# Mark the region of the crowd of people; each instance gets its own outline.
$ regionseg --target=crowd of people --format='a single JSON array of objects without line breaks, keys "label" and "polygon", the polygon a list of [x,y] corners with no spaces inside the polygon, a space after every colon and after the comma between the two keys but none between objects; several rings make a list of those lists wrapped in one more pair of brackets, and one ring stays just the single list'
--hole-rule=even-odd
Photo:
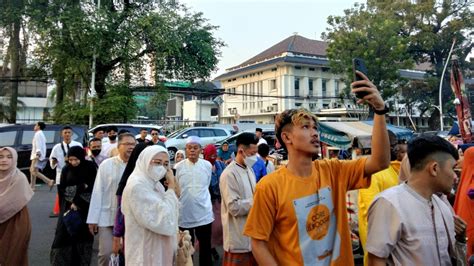
[{"label": "crowd of people", "polygon": [[[222,265],[353,265],[354,261],[346,198],[348,191],[358,190],[359,224],[358,233],[365,251],[364,264],[370,265],[466,265],[474,250],[474,184],[473,179],[474,147],[465,151],[453,208],[446,196],[451,194],[457,177],[455,170],[460,164],[458,151],[451,143],[437,136],[422,136],[396,146],[392,158],[385,116],[387,109],[376,87],[366,78],[353,83],[353,92],[365,91],[367,95],[358,102],[368,104],[374,112],[371,154],[347,160],[333,159],[313,159],[321,152],[317,116],[304,109],[283,110],[275,119],[275,134],[278,142],[288,153],[288,162],[277,169],[268,156],[269,147],[258,128],[255,133],[242,133],[237,137],[234,152],[227,142],[217,149],[213,143],[204,147],[199,137],[191,136],[186,139],[185,150],[176,152],[175,161],[171,161],[163,142],[159,140],[157,131],[150,133],[152,140],[145,139],[148,132],[142,132],[139,138],[110,126],[105,133],[97,129],[86,150],[71,138],[71,127],[62,128],[62,142],[56,145],[48,159],[44,147],[43,122],[36,123],[31,160],[31,186],[24,174],[16,168],[17,152],[8,146],[0,149],[0,265],[28,265],[27,251],[31,230],[27,206],[34,193],[34,177],[42,178],[40,171],[48,161],[56,172],[58,219],[50,256],[51,265],[91,265],[93,240],[99,241],[98,265],[192,265],[194,249],[199,251],[199,266],[211,265],[222,256]],[[51,181],[44,176],[47,185],[52,187]],[[223,245],[223,255],[216,250]]]}]

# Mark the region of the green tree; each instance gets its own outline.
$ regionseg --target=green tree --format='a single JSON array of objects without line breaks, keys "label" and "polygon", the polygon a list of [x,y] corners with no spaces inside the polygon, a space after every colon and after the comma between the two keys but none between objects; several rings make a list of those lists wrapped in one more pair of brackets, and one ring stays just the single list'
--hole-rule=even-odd
[{"label": "green tree", "polygon": [[[434,111],[434,105],[438,105],[438,91],[441,74],[454,38],[457,39],[453,54],[457,56],[463,67],[468,67],[469,63],[465,61],[473,46],[472,40],[474,21],[471,1],[464,2],[448,0],[438,1],[434,0],[422,1],[384,1],[368,0],[366,5],[356,5],[351,9],[345,11],[345,16],[328,18],[330,27],[324,36],[329,42],[328,55],[334,71],[351,76],[350,61],[352,57],[361,57],[367,61],[370,77],[383,92],[385,99],[401,90],[405,105],[417,106],[423,114],[428,110],[433,111],[431,127],[435,128],[439,123],[439,112]],[[410,61],[419,64],[426,64],[432,68],[428,70],[424,84],[400,79],[397,70],[410,68]],[[449,84],[449,70],[443,83],[443,110],[453,110],[449,100],[452,93]],[[388,93],[384,90],[391,88]]]},{"label": "green tree", "polygon": [[382,93],[384,98],[388,98],[394,95],[396,92],[395,88],[403,82],[400,78],[398,70],[412,67],[414,61],[407,52],[408,40],[398,34],[402,26],[402,22],[394,20],[390,20],[377,14],[375,10],[368,5],[360,4],[355,4],[353,8],[344,11],[345,16],[328,16],[328,24],[327,33],[323,33],[322,37],[329,42],[327,53],[330,63],[331,70],[336,73],[343,73],[347,84],[353,81],[352,59],[356,57],[364,59],[368,69],[368,73],[369,77]]},{"label": "green tree", "polygon": [[[9,76],[8,84],[3,89],[10,91],[7,93],[1,93],[7,96],[8,108],[5,103],[2,103],[2,108],[1,115],[10,123],[16,123],[17,110],[19,105],[18,98],[18,91],[19,83],[26,67],[26,60],[27,46],[24,41],[22,46],[20,33],[25,24],[24,17],[25,3],[21,0],[10,0],[0,2],[0,27],[6,31],[5,37],[9,40],[7,48],[7,52],[4,60],[0,77],[4,77]],[[27,36],[26,32],[23,32],[24,40],[27,40]],[[10,69],[7,68],[10,63]]]},{"label": "green tree", "polygon": [[[99,10],[93,3],[80,1],[36,0],[33,5],[30,14],[39,37],[37,41],[40,45],[38,54],[46,66],[52,69],[53,75],[59,83],[58,87],[65,86],[71,88],[79,80],[85,84],[89,84],[91,78],[90,71],[94,53],[96,54],[96,73],[95,88],[100,99],[106,96],[108,84],[113,84],[118,81],[129,80],[131,76],[143,75],[145,66],[144,61],[148,60],[152,65],[155,78],[158,83],[165,79],[186,79],[190,80],[207,78],[216,66],[220,47],[224,44],[213,36],[214,26],[208,24],[201,13],[191,13],[183,6],[162,1],[158,4],[153,1],[125,1],[121,4],[116,4],[117,1],[103,0]],[[58,88],[57,103],[62,102],[61,90]]]}]

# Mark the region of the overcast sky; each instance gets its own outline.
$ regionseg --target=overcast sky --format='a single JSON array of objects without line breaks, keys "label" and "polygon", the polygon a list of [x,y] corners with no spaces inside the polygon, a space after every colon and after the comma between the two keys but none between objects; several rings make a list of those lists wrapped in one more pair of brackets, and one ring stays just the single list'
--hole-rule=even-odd
[{"label": "overcast sky", "polygon": [[226,43],[226,47],[222,47],[222,53],[217,72],[212,74],[212,78],[224,73],[226,69],[239,64],[295,33],[307,38],[320,40],[321,33],[325,31],[327,26],[327,16],[332,15],[343,15],[343,11],[353,6],[356,1],[343,0],[238,0],[179,0],[194,11],[203,13],[212,25],[221,27],[216,31],[216,36]]}]

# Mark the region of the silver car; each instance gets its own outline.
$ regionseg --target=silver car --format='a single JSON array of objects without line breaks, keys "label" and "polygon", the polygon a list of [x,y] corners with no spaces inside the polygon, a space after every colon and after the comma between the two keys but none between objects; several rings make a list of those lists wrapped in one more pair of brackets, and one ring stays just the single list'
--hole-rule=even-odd
[{"label": "silver car", "polygon": [[185,150],[186,140],[189,136],[196,136],[200,137],[203,147],[209,144],[214,144],[221,140],[226,138],[232,135],[228,129],[211,127],[193,127],[191,128],[186,128],[179,131],[173,133],[169,135],[167,141],[165,142],[170,158],[170,160],[174,160],[175,155],[178,150]]}]

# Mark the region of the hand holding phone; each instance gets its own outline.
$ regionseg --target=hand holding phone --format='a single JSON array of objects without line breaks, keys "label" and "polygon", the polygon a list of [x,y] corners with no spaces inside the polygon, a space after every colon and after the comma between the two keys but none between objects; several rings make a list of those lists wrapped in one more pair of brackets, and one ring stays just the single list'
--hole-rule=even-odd
[{"label": "hand holding phone", "polygon": [[[367,76],[368,71],[363,60],[359,58],[354,58],[353,61],[353,80],[356,81],[364,80],[364,78],[358,74],[357,73],[356,71],[358,71],[362,73],[366,76]],[[370,93],[363,91],[359,92],[356,92],[355,95],[357,98],[361,99]],[[356,86],[353,88],[357,88],[361,86]]]}]

